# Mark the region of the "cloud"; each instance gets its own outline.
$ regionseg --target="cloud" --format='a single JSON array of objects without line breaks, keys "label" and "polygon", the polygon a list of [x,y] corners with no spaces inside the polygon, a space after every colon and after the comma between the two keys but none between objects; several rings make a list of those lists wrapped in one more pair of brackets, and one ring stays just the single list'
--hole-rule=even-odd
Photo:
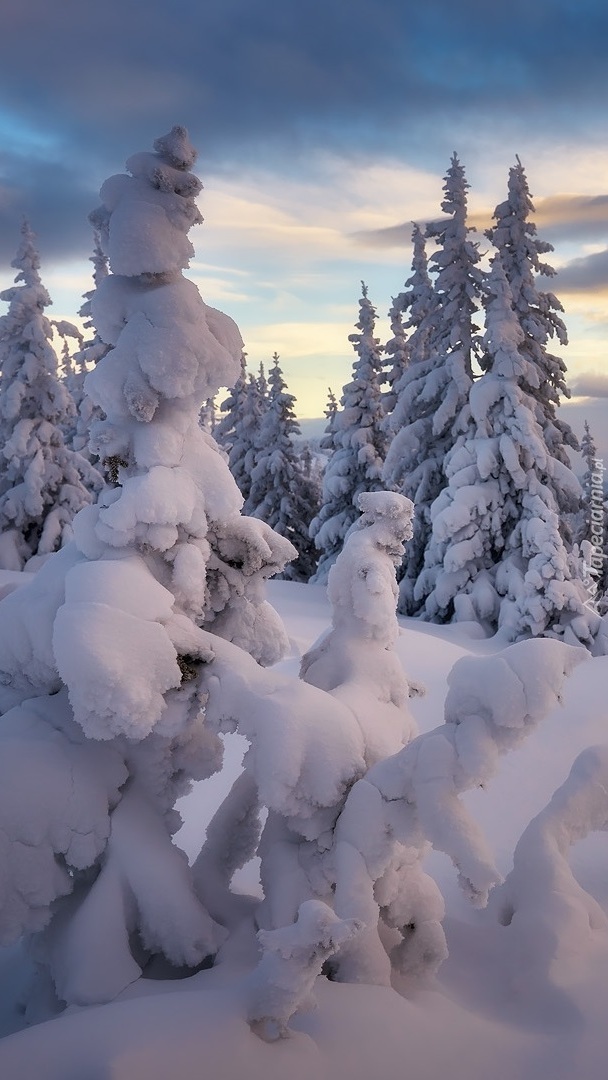
[{"label": "cloud", "polygon": [[608,194],[594,196],[556,195],[536,201],[534,219],[539,229],[553,240],[560,239],[595,240],[608,235]]},{"label": "cloud", "polygon": [[[361,246],[381,248],[404,247],[411,247],[411,242],[413,223],[410,221],[380,229],[360,230],[351,234],[354,241]],[[424,222],[418,222],[422,227]]]},{"label": "cloud", "polygon": [[571,292],[592,291],[598,292],[608,290],[608,247],[607,249],[582,257],[574,259],[559,269],[558,284],[560,292],[565,293]]},{"label": "cloud", "polygon": [[[43,216],[42,204],[53,203],[40,231],[46,246],[62,258],[69,251],[85,253],[86,225],[61,227],[90,205],[82,196],[120,168],[126,157],[177,122],[185,123],[202,152],[201,173],[219,165],[231,171],[280,156],[296,172],[313,148],[324,146],[351,160],[355,169],[360,155],[405,153],[413,160],[428,160],[436,153],[445,161],[445,141],[466,129],[483,133],[488,155],[487,133],[500,140],[501,126],[517,119],[520,128],[579,139],[581,111],[592,112],[599,132],[606,84],[605,43],[608,32],[608,8],[594,0],[539,0],[532,8],[525,0],[501,0],[480,10],[479,0],[431,0],[426,5],[403,4],[403,0],[349,0],[348,5],[320,0],[278,4],[274,0],[180,0],[174,7],[161,0],[126,0],[105,0],[103,11],[81,0],[62,0],[59,8],[45,0],[3,0],[0,48],[0,100],[3,104],[2,127],[22,153],[61,162],[66,182],[49,196],[45,176],[38,170],[29,181],[33,217]],[[4,183],[12,193],[23,185],[16,156],[3,168]],[[18,218],[22,206],[10,204]]]},{"label": "cloud", "polygon": [[62,259],[77,251],[88,254],[93,245],[92,230],[88,222],[88,213],[100,202],[95,187],[88,188],[64,164],[0,155],[0,256],[5,264],[10,262],[16,252],[20,239],[19,231],[22,218],[27,217],[35,234],[40,237],[40,250],[44,264],[47,255]]},{"label": "cloud", "polygon": [[[536,226],[541,237],[550,241],[573,240],[581,242],[587,240],[595,241],[604,237],[608,238],[608,195],[566,195],[558,194],[535,200],[535,209],[530,219]],[[358,244],[381,248],[409,245],[411,240],[412,221],[389,225],[381,229],[362,230],[353,234],[353,238]],[[494,208],[484,207],[468,214],[468,224],[481,235],[492,225]],[[425,226],[429,221],[417,219],[420,226]]]},{"label": "cloud", "polygon": [[571,388],[573,396],[581,397],[608,398],[608,375],[596,372],[582,372],[573,382]]}]

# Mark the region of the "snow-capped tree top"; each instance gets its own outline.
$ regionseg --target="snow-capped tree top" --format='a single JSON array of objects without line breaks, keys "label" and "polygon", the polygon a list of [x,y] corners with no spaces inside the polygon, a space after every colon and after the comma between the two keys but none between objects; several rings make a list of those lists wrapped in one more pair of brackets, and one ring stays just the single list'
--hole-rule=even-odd
[{"label": "snow-capped tree top", "polygon": [[175,125],[169,133],[156,139],[153,144],[154,150],[159,154],[164,157],[177,169],[188,170],[192,168],[197,158],[197,152],[190,142],[186,128],[180,125]]},{"label": "snow-capped tree top", "polygon": [[85,328],[90,329],[94,326],[91,316],[91,300],[94,294],[95,290],[109,274],[108,260],[107,256],[102,249],[100,235],[97,229],[94,232],[94,241],[93,254],[89,257],[89,261],[93,263],[93,276],[94,288],[83,294],[84,301],[79,310],[78,314],[83,318]]},{"label": "snow-capped tree top", "polygon": [[446,175],[444,186],[444,198],[441,204],[441,208],[445,213],[451,215],[463,229],[466,225],[467,197],[466,192],[470,189],[470,184],[466,181],[464,168],[455,151],[451,159],[450,167]]},{"label": "snow-capped tree top", "polygon": [[140,153],[132,156],[127,163],[128,175],[122,174],[110,177],[101,188],[102,207],[90,216],[91,223],[99,230],[103,249],[107,253],[113,274],[139,278],[143,274],[172,274],[187,267],[194,251],[187,235],[190,227],[203,221],[195,201],[202,186],[198,178],[187,170],[196,158],[183,128],[175,128],[167,135],[155,142],[156,153]]},{"label": "snow-capped tree top", "polygon": [[[545,441],[552,455],[569,469],[570,465],[567,448],[579,449],[577,439],[568,424],[557,415],[556,410],[562,397],[571,397],[566,381],[566,365],[562,357],[551,354],[547,348],[548,339],[555,338],[564,346],[568,341],[566,328],[560,314],[564,309],[553,293],[540,291],[537,284],[537,275],[553,276],[556,271],[539,257],[552,249],[552,245],[538,238],[535,224],[528,219],[533,207],[526,175],[518,158],[517,163],[510,169],[507,200],[497,207],[494,214],[496,223],[486,234],[500,252],[505,273],[513,298],[513,306],[525,336],[521,350],[531,363],[526,389],[535,400],[537,419],[542,428]],[[565,503],[557,486],[553,492],[563,515],[576,508]]]},{"label": "snow-capped tree top", "polygon": [[509,278],[515,306],[520,302],[520,294],[532,282],[524,270],[524,258],[529,259],[529,265],[535,273],[545,276],[554,276],[556,272],[554,268],[540,260],[540,255],[554,250],[553,245],[538,238],[536,225],[527,218],[535,210],[530,193],[527,178],[521,160],[516,156],[516,165],[509,170],[508,191],[508,198],[496,207],[493,216],[497,223],[485,233],[501,251],[506,273]]},{"label": "snow-capped tree top", "polygon": [[21,230],[22,239],[15,257],[10,264],[19,271],[15,279],[17,283],[22,282],[26,285],[40,285],[41,281],[39,273],[40,265],[40,257],[34,242],[35,238],[28,221],[24,219]]},{"label": "snow-capped tree top", "polygon": [[51,344],[53,336],[52,324],[43,311],[52,302],[39,276],[40,260],[29,224],[24,220],[21,230],[21,241],[17,255],[12,264],[18,271],[14,286],[0,293],[0,298],[10,303],[9,311],[0,320],[0,343],[2,378],[0,393],[0,415],[6,420],[13,420],[17,417],[43,418],[53,423],[62,424],[73,412],[73,405],[66,389],[57,380],[57,358]]},{"label": "snow-capped tree top", "polygon": [[441,205],[444,212],[450,215],[448,219],[430,223],[426,234],[435,238],[440,246],[429,259],[437,271],[435,290],[440,306],[440,316],[437,323],[438,337],[437,345],[441,349],[462,349],[466,373],[471,377],[471,361],[477,350],[478,342],[473,331],[477,329],[470,320],[478,306],[476,301],[479,297],[483,282],[483,275],[476,265],[480,258],[477,244],[467,239],[468,235],[472,230],[467,225],[467,191],[470,186],[465,178],[464,169],[455,152],[445,179],[444,189],[445,196]]},{"label": "snow-capped tree top", "polygon": [[[526,338],[526,348],[539,369],[541,396],[547,407],[559,404],[560,395],[569,397],[570,393],[565,381],[566,367],[562,359],[549,354],[544,347],[550,337],[554,337],[564,346],[568,341],[565,324],[558,313],[563,311],[563,306],[552,293],[539,291],[535,275],[554,276],[556,271],[548,264],[540,259],[540,255],[553,251],[553,245],[538,238],[536,225],[528,217],[534,210],[525,171],[518,158],[516,165],[510,169],[507,200],[496,207],[494,214],[496,224],[485,233],[500,252],[504,269],[512,293],[514,310],[518,313]],[[576,441],[569,440],[574,447]]]},{"label": "snow-capped tree top", "polygon": [[[27,302],[30,306],[35,304],[40,311],[51,304],[49,294],[42,284],[39,272],[40,266],[40,257],[34,242],[35,238],[28,221],[24,219],[21,228],[21,240],[15,258],[11,261],[11,266],[18,270],[15,280],[15,285],[1,292],[0,299],[9,303],[20,299]],[[27,294],[24,290],[24,285],[28,289]]]},{"label": "snow-capped tree top", "polygon": [[328,396],[327,403],[324,410],[324,415],[328,423],[328,428],[330,427],[338,410],[338,403],[334,393],[330,386],[328,389]]},{"label": "snow-capped tree top", "polygon": [[401,294],[403,310],[409,309],[409,318],[405,324],[405,328],[417,328],[432,310],[435,302],[435,295],[432,282],[428,272],[428,261],[426,251],[426,239],[423,231],[417,223],[413,223],[412,240],[413,244],[412,273],[405,283],[405,292]]},{"label": "snow-capped tree top", "polygon": [[589,423],[586,419],[584,422],[584,434],[581,443],[581,454],[585,460],[589,472],[593,471],[594,464],[597,459],[597,449],[595,441],[590,429]]},{"label": "snow-capped tree top", "polygon": [[[279,365],[279,355],[275,352],[272,357],[273,364],[268,377],[269,396],[267,409],[263,418],[260,433],[260,442],[262,446],[267,445],[267,436],[280,437],[282,443],[291,436],[300,434],[300,427],[295,414],[295,397],[288,392],[282,370]],[[276,423],[280,419],[280,428]]]},{"label": "snow-capped tree top", "polygon": [[377,346],[380,344],[379,339],[373,338],[373,334],[375,327],[376,312],[368,296],[368,288],[364,281],[361,282],[362,292],[361,300],[359,302],[359,316],[356,326],[363,332],[360,334],[353,334],[349,335],[349,340],[355,345],[362,343],[367,335],[368,340]]}]

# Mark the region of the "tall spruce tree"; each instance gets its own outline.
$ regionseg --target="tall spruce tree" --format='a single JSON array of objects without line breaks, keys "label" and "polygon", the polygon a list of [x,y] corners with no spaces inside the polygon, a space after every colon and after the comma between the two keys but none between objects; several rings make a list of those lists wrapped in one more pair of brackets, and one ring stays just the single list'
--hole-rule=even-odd
[{"label": "tall spruce tree", "polygon": [[17,270],[15,285],[0,294],[0,298],[10,303],[8,313],[0,319],[0,487],[0,567],[18,570],[33,556],[48,554],[58,549],[71,535],[71,523],[75,514],[92,499],[88,488],[95,488],[98,477],[87,460],[66,446],[63,433],[74,419],[75,407],[67,387],[58,377],[56,355],[52,346],[52,323],[43,313],[51,301],[39,275],[40,261],[29,223],[23,222],[21,243],[12,264]]},{"label": "tall spruce tree", "polygon": [[589,539],[591,532],[591,512],[594,475],[597,476],[597,467],[598,457],[596,444],[587,420],[584,420],[584,432],[580,445],[580,452],[585,464],[585,471],[581,480],[581,484],[583,491],[583,498],[581,508],[575,519],[573,533],[574,539],[579,545],[584,541]]},{"label": "tall spruce tree", "polygon": [[404,315],[408,305],[408,295],[402,291],[397,297],[393,297],[388,316],[392,335],[384,346],[384,352],[387,359],[388,368],[385,374],[384,380],[387,387],[383,396],[383,407],[389,425],[391,415],[396,405],[398,398],[397,388],[400,383],[409,364],[410,354],[409,344],[404,322]]},{"label": "tall spruce tree", "polygon": [[608,501],[605,489],[605,467],[598,455],[595,441],[590,429],[589,422],[584,420],[584,433],[580,446],[581,454],[585,463],[585,470],[582,480],[583,496],[582,505],[574,524],[574,538],[583,554],[585,581],[597,610],[603,615],[608,609]]},{"label": "tall spruce tree", "polygon": [[289,580],[308,581],[316,567],[316,554],[314,544],[309,535],[310,523],[318,508],[315,486],[306,472],[293,439],[301,434],[294,408],[295,398],[288,391],[279,362],[279,357],[275,352],[268,380],[268,403],[260,426],[257,460],[251,476],[251,487],[249,500],[252,505],[251,515],[259,518],[292,543],[299,557],[287,566],[282,576]]},{"label": "tall spruce tree", "polygon": [[249,375],[246,389],[242,422],[240,427],[244,452],[237,482],[244,484],[242,489],[245,499],[242,513],[252,516],[259,501],[259,493],[253,490],[252,476],[263,448],[261,444],[261,426],[269,404],[268,385],[262,363],[260,365],[258,378],[254,374]]},{"label": "tall spruce tree", "polygon": [[383,424],[382,386],[383,370],[382,352],[379,340],[374,336],[376,313],[363,282],[357,327],[361,333],[348,335],[356,353],[351,382],[344,386],[341,401],[341,409],[334,414],[330,437],[334,449],[324,472],[321,510],[311,524],[311,534],[320,553],[319,564],[312,581],[325,584],[330,569],[342,548],[347,531],[358,517],[357,498],[362,491],[383,489],[382,472],[386,447],[386,437]]},{"label": "tall spruce tree", "polygon": [[408,283],[412,295],[410,321],[413,327],[410,343],[410,365],[396,389],[397,401],[390,423],[393,434],[384,472],[385,481],[415,503],[414,535],[401,576],[399,607],[402,612],[412,615],[421,611],[426,597],[417,585],[431,533],[431,506],[447,484],[444,463],[460,431],[480,348],[475,315],[481,304],[484,277],[479,267],[478,245],[469,239],[470,229],[467,224],[467,192],[469,187],[462,164],[454,153],[445,178],[441,208],[448,216],[428,226],[427,232],[439,245],[428,261],[436,271],[434,286],[430,286],[424,243],[419,229],[414,230],[414,250],[413,273]]},{"label": "tall spruce tree", "polygon": [[533,376],[524,336],[499,254],[494,258],[488,288],[483,375],[473,383],[465,412],[466,429],[447,456],[444,469],[449,483],[433,505],[431,538],[417,592],[426,597],[425,616],[432,620],[476,619],[513,640],[530,635],[563,634],[568,625],[577,639],[590,643],[594,618],[585,606],[586,597],[576,561],[566,549],[559,528],[560,513],[550,480],[564,482],[564,466],[550,454],[537,418],[536,402],[527,389]]},{"label": "tall spruce tree", "polygon": [[248,495],[250,479],[244,472],[244,460],[247,444],[243,439],[243,429],[246,419],[245,405],[247,388],[246,356],[244,352],[241,358],[239,376],[220,406],[221,416],[214,429],[214,437],[219,446],[225,451],[231,472],[244,498]]},{"label": "tall spruce tree", "polygon": [[93,422],[102,418],[102,414],[86,393],[85,382],[87,374],[107,353],[109,346],[101,340],[94,323],[91,307],[91,302],[95,292],[109,273],[108,259],[102,249],[99,232],[95,229],[93,253],[88,260],[93,264],[93,288],[83,294],[83,302],[79,310],[87,336],[79,351],[73,357],[74,371],[69,380],[69,388],[75,403],[77,411],[76,423],[70,445],[88,458],[96,459],[95,455],[90,455],[88,445],[91,426]]},{"label": "tall spruce tree", "polygon": [[[529,360],[525,388],[535,403],[535,413],[551,458],[570,470],[569,448],[578,449],[577,439],[568,424],[556,415],[562,397],[571,396],[566,381],[566,366],[563,359],[550,353],[547,347],[550,338],[567,345],[567,331],[560,314],[564,309],[553,293],[541,291],[537,285],[537,276],[552,277],[556,271],[540,257],[553,250],[553,245],[538,238],[536,226],[529,218],[534,209],[524,169],[518,157],[516,165],[510,168],[507,199],[496,207],[494,214],[496,224],[487,231],[487,235],[499,252],[513,299],[513,307],[524,335],[520,352]],[[581,492],[576,492],[567,476],[562,482],[560,471],[556,470],[554,476],[545,477],[560,510],[560,526],[566,543],[570,546],[569,516],[580,508]]]},{"label": "tall spruce tree", "polygon": [[414,586],[423,566],[424,554],[430,534],[430,507],[440,481],[440,462],[428,455],[432,441],[432,415],[423,393],[426,376],[432,371],[433,362],[429,350],[437,298],[429,275],[425,236],[420,227],[415,223],[412,236],[413,246],[412,272],[399,299],[401,310],[410,312],[404,327],[410,332],[407,342],[408,364],[393,388],[395,403],[386,423],[389,444],[383,474],[385,484],[414,502],[413,536],[407,548],[406,556],[398,571],[400,585],[399,608],[403,613],[414,614],[417,609],[414,599]]}]

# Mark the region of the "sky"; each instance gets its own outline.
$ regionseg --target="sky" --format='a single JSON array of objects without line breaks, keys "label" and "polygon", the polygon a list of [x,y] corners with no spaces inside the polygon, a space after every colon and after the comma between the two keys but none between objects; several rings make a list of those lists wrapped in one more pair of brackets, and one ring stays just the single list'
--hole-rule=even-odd
[{"label": "sky", "polygon": [[354,354],[347,336],[354,331],[362,280],[378,312],[378,337],[387,339],[386,311],[411,271],[411,223],[439,217],[443,177],[456,150],[467,172],[472,226],[488,228],[494,207],[505,198],[509,166],[521,157],[534,198],[539,234],[556,248],[550,259],[559,274],[545,284],[563,302],[571,343],[564,352],[574,397],[564,410],[576,429],[587,415],[608,461],[608,4],[603,0],[366,0],[103,0],[3,0],[0,46],[0,287],[8,287],[23,214],[39,237],[43,279],[53,299],[52,318],[73,318],[90,283],[92,236],[87,214],[97,205],[100,183],[177,123],[185,125],[199,153],[196,169],[205,186],[199,203],[206,222],[191,233],[197,256],[189,272],[207,302],[233,315],[241,328],[252,368],[278,352],[300,418],[322,416],[329,386],[338,394],[349,376]]}]

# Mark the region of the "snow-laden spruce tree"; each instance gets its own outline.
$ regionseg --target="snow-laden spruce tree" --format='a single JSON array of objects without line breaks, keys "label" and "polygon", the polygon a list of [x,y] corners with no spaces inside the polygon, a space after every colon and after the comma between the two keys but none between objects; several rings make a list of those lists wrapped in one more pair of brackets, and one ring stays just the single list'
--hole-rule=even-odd
[{"label": "snow-laden spruce tree", "polygon": [[261,420],[258,436],[256,462],[251,475],[251,485],[248,500],[249,513],[265,522],[292,543],[299,556],[286,567],[282,576],[289,580],[308,581],[316,567],[316,554],[314,544],[309,535],[310,523],[318,508],[316,488],[304,470],[300,454],[293,440],[301,434],[294,407],[296,398],[288,392],[277,353],[268,377],[268,393],[267,406]]},{"label": "snow-laden spruce tree", "polygon": [[434,328],[433,316],[437,303],[436,293],[429,275],[424,232],[415,224],[412,235],[413,247],[412,272],[399,299],[400,307],[410,313],[404,328],[410,331],[407,343],[408,364],[393,388],[395,403],[386,420],[387,439],[389,443],[383,473],[384,483],[415,503],[412,541],[408,544],[407,555],[398,572],[400,583],[399,610],[406,614],[414,614],[417,608],[414,598],[414,587],[423,565],[424,555],[430,534],[430,504],[440,482],[441,462],[431,454],[433,412],[423,394],[425,381],[435,363],[430,353],[430,343]]},{"label": "snow-laden spruce tree", "polygon": [[244,498],[244,512],[251,514],[255,508],[255,502],[250,498],[253,470],[256,464],[260,442],[260,427],[267,403],[267,387],[262,365],[260,365],[260,378],[258,379],[246,370],[246,357],[243,353],[239,377],[220,407],[223,414],[214,431],[214,437],[227,454],[230,470]]},{"label": "snow-laden spruce tree", "polygon": [[217,424],[216,407],[215,398],[211,397],[204,402],[199,414],[199,421],[202,427],[209,435],[214,436],[215,430]]},{"label": "snow-laden spruce tree", "polygon": [[9,311],[0,321],[0,567],[19,571],[32,556],[46,555],[58,549],[71,535],[73,516],[91,500],[89,488],[95,486],[96,474],[86,459],[66,446],[63,434],[73,420],[75,409],[70,393],[58,376],[56,355],[52,345],[53,328],[44,311],[51,301],[40,277],[40,260],[29,224],[24,221],[20,246],[12,264],[17,270],[15,285],[0,294],[0,299],[9,302]]},{"label": "snow-laden spruce tree", "polygon": [[598,456],[596,443],[587,420],[584,420],[584,432],[580,445],[580,453],[585,465],[585,470],[581,479],[581,485],[583,493],[582,504],[578,512],[573,519],[574,525],[573,534],[575,542],[580,545],[585,541],[590,541],[593,527],[592,511],[596,503],[603,503],[601,496],[604,486],[603,479],[604,467]]},{"label": "snow-laden spruce tree", "polygon": [[72,448],[91,458],[88,446],[90,429],[93,420],[101,418],[98,410],[85,392],[84,383],[88,371],[105,355],[109,347],[100,337],[94,325],[91,308],[92,298],[96,290],[109,272],[107,255],[102,250],[99,234],[95,230],[93,253],[89,259],[93,266],[93,288],[83,294],[83,302],[78,313],[82,319],[87,338],[73,357],[74,370],[68,381],[68,387],[76,406],[77,413],[74,431],[71,442]]},{"label": "snow-laden spruce tree", "polygon": [[[175,964],[195,965],[216,950],[226,933],[196,896],[186,858],[170,839],[180,822],[173,805],[193,777],[204,778],[220,768],[223,744],[205,722],[206,693],[197,677],[219,639],[263,675],[261,663],[274,662],[287,644],[282,624],[263,598],[263,580],[295,554],[290,544],[262,523],[240,516],[242,498],[216,445],[199,427],[200,403],[237,377],[243,343],[234,322],[206,304],[182,272],[194,252],[187,233],[201,219],[195,200],[202,185],[190,170],[196,156],[183,128],[177,127],[155,143],[155,151],[130,157],[125,175],[112,176],[101,188],[102,207],[93,215],[113,272],[100,283],[92,302],[93,318],[107,351],[87,377],[86,391],[105,417],[94,423],[90,446],[104,463],[109,480],[96,505],[85,508],[74,521],[74,540],[44,564],[32,582],[0,603],[0,834],[0,941],[34,933],[34,953],[51,975],[59,998],[70,1003],[108,1000],[139,976],[147,955],[161,953]],[[22,304],[36,351],[47,347],[40,309],[47,300],[37,278],[37,265],[27,231],[20,264],[25,281]],[[19,290],[11,290],[8,328],[17,323]],[[6,352],[7,364],[22,353]],[[17,400],[22,384],[13,382]]]},{"label": "snow-laden spruce tree", "polygon": [[341,407],[330,420],[333,450],[324,471],[321,509],[311,523],[310,533],[320,554],[317,569],[311,581],[326,584],[329,571],[340,551],[347,532],[357,517],[357,498],[363,491],[383,489],[382,471],[386,449],[386,438],[383,425],[384,413],[382,398],[383,360],[379,339],[374,336],[376,312],[368,296],[367,286],[363,283],[357,325],[360,333],[348,335],[356,353],[351,382],[344,386],[340,403]]},{"label": "snow-laden spruce tree", "polygon": [[556,482],[576,493],[578,480],[551,454],[538,421],[535,401],[529,393],[531,362],[499,254],[494,258],[487,291],[484,373],[471,387],[465,414],[467,425],[443,465],[449,482],[432,507],[432,535],[417,590],[426,597],[425,616],[431,620],[477,619],[494,631],[500,628],[510,639],[564,632],[566,625],[581,641],[590,642],[594,617],[585,606],[586,596],[575,558],[566,549],[560,531],[560,510],[552,492]]},{"label": "snow-laden spruce tree", "polygon": [[243,483],[243,492],[245,496],[243,512],[252,516],[256,506],[257,497],[252,491],[251,477],[256,466],[261,447],[260,434],[262,424],[268,405],[268,385],[264,370],[263,364],[260,365],[258,378],[252,372],[248,378],[244,402],[242,422],[240,429],[242,441],[243,455],[239,470],[239,483]]},{"label": "snow-laden spruce tree", "polygon": [[[537,282],[538,276],[551,277],[557,272],[540,257],[553,250],[553,245],[537,237],[537,229],[530,216],[534,209],[525,172],[518,158],[517,164],[510,169],[507,200],[496,207],[493,215],[497,223],[487,231],[487,236],[500,253],[505,274],[512,293],[514,309],[524,335],[521,350],[528,362],[525,387],[535,403],[536,419],[542,429],[543,437],[552,458],[570,470],[569,448],[578,449],[577,439],[566,421],[556,415],[562,397],[571,397],[566,382],[566,365],[563,359],[549,352],[547,346],[551,338],[565,346],[568,340],[566,328],[560,314],[564,308],[554,294],[539,290]],[[568,525],[569,515],[580,508],[580,491],[577,496],[569,483],[560,484],[560,474],[546,478],[561,513],[561,527],[566,543],[571,547],[571,537]]]},{"label": "snow-laden spruce tree", "polygon": [[390,433],[390,418],[398,399],[397,387],[400,383],[408,366],[410,358],[410,352],[408,338],[404,321],[404,315],[408,307],[409,295],[402,291],[397,297],[393,297],[388,316],[392,335],[384,346],[385,361],[388,366],[384,377],[384,381],[387,387],[383,395],[383,407],[387,422],[387,429]]},{"label": "snow-laden spruce tree", "polygon": [[448,217],[428,225],[427,234],[436,240],[438,247],[428,261],[436,271],[433,294],[429,295],[427,271],[421,237],[415,231],[413,275],[410,288],[419,295],[420,316],[414,315],[418,344],[411,346],[410,365],[396,391],[397,401],[390,423],[393,435],[384,472],[385,480],[415,502],[416,514],[412,551],[402,580],[400,608],[404,613],[415,614],[422,609],[425,596],[417,584],[430,534],[431,506],[447,483],[443,464],[460,431],[480,345],[474,318],[481,303],[483,275],[478,266],[480,257],[477,244],[469,239],[470,229],[467,224],[467,183],[463,167],[455,153],[445,178],[441,208]]},{"label": "snow-laden spruce tree", "polygon": [[583,559],[584,580],[594,607],[602,615],[606,614],[608,603],[608,502],[605,489],[605,467],[603,462],[598,456],[596,444],[587,421],[584,421],[584,434],[580,445],[581,455],[585,463],[585,471],[581,481],[583,492],[582,506],[577,514],[573,516],[573,535]]}]

